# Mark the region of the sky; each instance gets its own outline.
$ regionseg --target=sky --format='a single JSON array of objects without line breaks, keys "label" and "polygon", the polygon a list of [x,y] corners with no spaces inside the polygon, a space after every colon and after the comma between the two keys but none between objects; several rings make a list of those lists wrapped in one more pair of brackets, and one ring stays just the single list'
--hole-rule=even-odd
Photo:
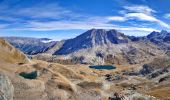
[{"label": "sky", "polygon": [[73,38],[86,31],[93,28],[100,29],[115,29],[127,35],[144,36],[148,34],[153,31],[158,31],[165,30],[170,31],[170,0],[0,0],[0,36],[12,36],[29,37],[44,38],[44,37],[53,39],[58,40]]}]

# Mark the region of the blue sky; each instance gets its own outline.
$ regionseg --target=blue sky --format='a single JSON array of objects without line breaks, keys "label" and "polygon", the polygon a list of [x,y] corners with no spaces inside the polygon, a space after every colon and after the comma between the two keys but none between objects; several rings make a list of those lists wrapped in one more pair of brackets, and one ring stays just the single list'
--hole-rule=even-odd
[{"label": "blue sky", "polygon": [[141,36],[146,35],[153,31],[170,30],[170,0],[0,0],[0,36],[12,36],[35,37],[46,37],[51,38],[57,40],[72,38],[92,28],[109,29],[116,29],[129,35]]}]

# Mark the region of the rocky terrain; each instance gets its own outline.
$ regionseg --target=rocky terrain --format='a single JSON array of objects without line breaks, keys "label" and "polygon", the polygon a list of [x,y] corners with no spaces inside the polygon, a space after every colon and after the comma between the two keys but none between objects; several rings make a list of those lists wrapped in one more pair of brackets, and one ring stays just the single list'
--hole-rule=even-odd
[{"label": "rocky terrain", "polygon": [[[158,56],[163,55],[161,56],[166,56],[167,51],[168,53],[169,42],[165,43],[166,42],[159,42],[165,44],[163,49],[159,44],[157,44],[151,39],[155,39],[159,37],[154,35],[157,34],[153,32],[146,37],[139,37],[127,36],[115,30],[94,29],[92,29],[80,35],[75,38],[60,42],[59,43],[55,45],[55,48],[51,48],[46,51],[48,52],[41,53],[37,55],[34,55],[33,58],[38,59],[39,59],[51,62],[56,62],[64,64],[77,64],[75,63],[88,64],[119,64],[117,65],[126,64],[141,64],[149,60],[151,60]],[[161,33],[157,32],[160,34],[164,34],[161,31]],[[164,39],[163,38],[161,39],[160,37],[160,41]],[[167,36],[166,34],[164,37]]]},{"label": "rocky terrain", "polygon": [[88,48],[92,48],[99,45],[101,46],[115,44],[128,43],[129,39],[124,34],[120,33],[115,30],[111,30],[107,31],[103,29],[92,29],[80,35],[73,39],[67,40],[62,47],[63,48],[61,48],[53,54],[59,55],[72,53],[79,50]]},{"label": "rocky terrain", "polygon": [[12,84],[8,77],[1,73],[0,76],[0,100],[13,100],[13,95],[14,89]]},{"label": "rocky terrain", "polygon": [[153,59],[160,55],[165,56],[170,53],[169,52],[170,45],[169,38],[170,34],[166,31],[156,32],[155,31],[144,37],[137,37],[124,35],[123,33],[117,31],[117,30],[92,29],[72,39],[67,39],[69,40],[54,42],[56,41],[48,42],[44,42],[42,41],[47,41],[51,40],[46,38],[42,39],[29,38],[7,37],[4,38],[9,41],[12,45],[24,52],[25,54],[32,55],[33,58],[52,62],[56,62],[61,63],[63,64],[67,62],[69,64],[81,63],[96,64],[141,64],[148,60]]},{"label": "rocky terrain", "polygon": [[[25,55],[13,47],[7,42],[5,40],[1,39],[0,44],[1,42],[1,48],[0,50],[2,51],[6,50],[6,52],[0,52],[2,56],[3,55],[9,55],[7,56],[9,60],[13,58],[12,51],[14,51],[13,53],[16,54],[16,58],[14,62],[3,60],[6,58],[1,57],[0,64],[0,72],[5,74],[1,75],[0,82],[0,86],[1,96],[2,100],[32,100],[30,99],[39,100],[78,100],[82,98],[86,97],[88,97],[83,100],[95,99],[98,98],[102,98],[101,94],[97,92],[96,88],[101,88],[102,86],[100,82],[102,81],[99,79],[96,80],[97,82],[92,81],[92,75],[90,79],[86,77],[90,77],[90,75],[82,76],[84,75],[79,74],[79,70],[74,70],[68,67],[55,63],[49,63],[41,61],[34,60],[30,61]],[[93,90],[89,90],[82,88],[81,89],[81,85],[79,86],[76,84],[85,84],[87,83],[89,85],[93,84],[90,88]],[[20,62],[21,57],[24,62]],[[17,55],[22,55],[25,57],[19,56]],[[10,48],[5,48],[7,47],[12,47]],[[10,50],[11,48],[12,50],[11,52]]]},{"label": "rocky terrain", "polygon": [[[77,37],[72,39],[60,42],[54,45],[50,48],[42,53],[31,56],[30,59],[23,53],[14,47],[4,39],[0,39],[0,99],[5,100],[74,100],[170,100],[170,58],[167,53],[168,49],[166,48],[162,48],[151,40],[147,39],[152,37],[162,39],[154,35],[158,33],[153,33],[152,33],[146,37],[130,37],[123,34],[114,30],[109,31],[92,29]],[[110,70],[101,70],[93,69],[89,68],[89,65],[94,65],[96,64],[107,64],[116,66],[116,69]],[[162,41],[162,43],[170,44],[168,42]],[[83,44],[89,45],[84,47]],[[75,48],[68,49],[71,47],[77,47]],[[84,39],[89,41],[84,42]],[[83,43],[80,45],[76,43]],[[168,35],[165,35],[163,39]],[[89,38],[83,38],[84,36]],[[80,42],[74,42],[78,40]],[[158,34],[163,34],[164,32]],[[164,45],[167,47],[169,45]],[[51,55],[56,54],[58,55]]]}]

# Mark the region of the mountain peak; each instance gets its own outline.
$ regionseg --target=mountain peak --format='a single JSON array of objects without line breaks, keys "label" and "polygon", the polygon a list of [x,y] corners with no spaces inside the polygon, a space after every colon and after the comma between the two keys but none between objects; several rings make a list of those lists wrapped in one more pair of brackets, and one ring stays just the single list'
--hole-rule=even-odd
[{"label": "mountain peak", "polygon": [[88,48],[92,48],[96,46],[110,45],[113,44],[128,43],[129,39],[127,36],[122,33],[119,32],[113,29],[112,30],[108,30],[108,31],[104,29],[92,29],[88,31],[87,31],[84,33],[80,35],[75,38],[69,40],[65,42],[63,46],[60,50],[55,53],[56,54],[66,54],[77,51],[78,50]]},{"label": "mountain peak", "polygon": [[163,30],[159,33],[163,34],[167,34],[168,32],[165,30]]},{"label": "mountain peak", "polygon": [[93,31],[104,31],[106,29],[101,29],[100,29],[93,28],[89,30]]},{"label": "mountain peak", "polygon": [[[114,29],[107,30],[105,29],[98,29],[92,28],[91,30],[90,28],[89,32],[108,32],[108,31],[117,33],[118,31]],[[87,32],[88,32],[88,31],[87,31]]]},{"label": "mountain peak", "polygon": [[88,31],[79,36],[79,38],[88,38],[93,42],[92,45],[101,45],[111,43],[116,44],[123,43],[127,43],[127,41],[122,41],[124,40],[128,40],[127,36],[126,36],[122,33],[121,33],[114,29],[110,30],[100,29],[92,29]]},{"label": "mountain peak", "polygon": [[151,32],[148,36],[147,34],[147,38],[152,39],[150,38],[161,37],[166,37],[164,36],[168,34],[169,33],[165,30],[160,31],[162,32],[157,32],[155,31]]},{"label": "mountain peak", "polygon": [[101,32],[102,34],[106,33],[106,30],[104,29],[92,29],[88,31],[83,34],[87,33],[91,34],[95,34],[98,35],[96,33],[100,34]]},{"label": "mountain peak", "polygon": [[160,35],[160,32],[154,31],[152,32],[151,33],[147,35],[147,38],[151,39],[152,38],[157,36]]}]

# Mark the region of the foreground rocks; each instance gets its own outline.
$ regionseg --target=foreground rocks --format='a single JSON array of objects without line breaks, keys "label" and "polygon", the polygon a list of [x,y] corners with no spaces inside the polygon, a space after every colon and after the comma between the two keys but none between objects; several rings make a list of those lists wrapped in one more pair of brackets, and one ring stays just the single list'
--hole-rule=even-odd
[{"label": "foreground rocks", "polygon": [[0,74],[0,100],[13,100],[13,94],[14,90],[13,86],[11,82],[7,76],[1,73]]}]

